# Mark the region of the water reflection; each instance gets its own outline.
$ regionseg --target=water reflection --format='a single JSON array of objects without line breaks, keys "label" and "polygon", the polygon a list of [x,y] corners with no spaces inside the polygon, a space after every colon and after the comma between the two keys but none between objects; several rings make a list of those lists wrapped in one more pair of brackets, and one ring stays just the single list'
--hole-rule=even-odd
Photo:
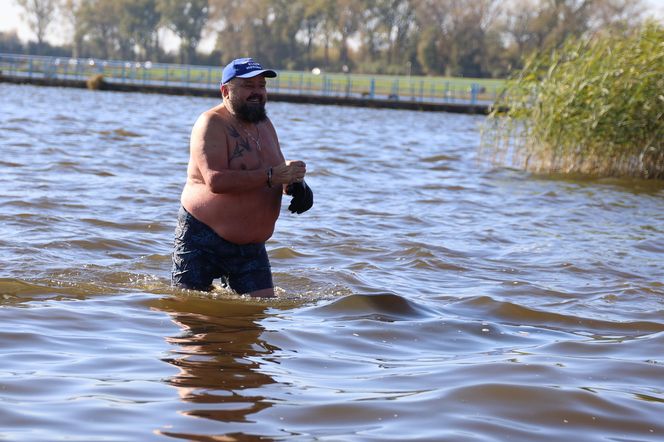
[{"label": "water reflection", "polygon": [[[260,360],[278,349],[262,340],[260,321],[267,316],[266,311],[267,306],[251,300],[233,299],[211,299],[181,295],[156,300],[153,307],[168,313],[172,319],[183,331],[180,335],[165,338],[173,346],[172,356],[163,360],[179,368],[179,373],[167,381],[176,387],[183,402],[196,405],[181,411],[182,415],[205,418],[226,423],[244,423],[251,422],[248,417],[271,406],[271,402],[257,393],[265,386],[276,382],[273,378],[260,371]],[[162,434],[194,440],[195,436],[163,432]]]}]

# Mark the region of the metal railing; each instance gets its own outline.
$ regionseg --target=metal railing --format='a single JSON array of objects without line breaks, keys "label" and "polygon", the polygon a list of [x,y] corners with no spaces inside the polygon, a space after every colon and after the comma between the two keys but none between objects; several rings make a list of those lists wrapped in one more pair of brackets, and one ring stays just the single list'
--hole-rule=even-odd
[{"label": "metal railing", "polygon": [[[494,81],[494,85],[488,87],[469,79],[447,79],[411,76],[370,75],[334,73],[313,73],[279,70],[279,77],[270,80],[269,87],[270,92],[316,96],[348,97],[381,100],[397,100],[407,102],[483,104],[492,104],[497,96],[500,84]],[[222,67],[169,64],[162,63],[106,60],[91,58],[74,58],[24,55],[0,53],[0,72],[5,76],[73,80],[86,80],[95,75],[103,75],[104,81],[114,83],[127,83],[137,85],[182,87],[196,89],[218,89],[222,74]]]}]

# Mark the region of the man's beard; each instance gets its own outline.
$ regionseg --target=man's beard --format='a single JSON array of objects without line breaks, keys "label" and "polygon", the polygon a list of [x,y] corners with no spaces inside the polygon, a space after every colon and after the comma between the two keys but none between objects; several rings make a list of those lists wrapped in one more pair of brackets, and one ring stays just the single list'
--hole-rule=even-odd
[{"label": "man's beard", "polygon": [[235,107],[234,111],[237,117],[242,120],[251,123],[257,123],[263,121],[267,119],[267,115],[264,102],[258,103],[246,103],[246,102],[236,107]]}]

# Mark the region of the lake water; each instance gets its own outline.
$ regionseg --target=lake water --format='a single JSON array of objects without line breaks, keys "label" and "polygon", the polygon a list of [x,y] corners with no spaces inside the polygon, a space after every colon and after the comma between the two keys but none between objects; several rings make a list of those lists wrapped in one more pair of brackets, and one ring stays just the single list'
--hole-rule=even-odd
[{"label": "lake water", "polygon": [[353,441],[376,440],[469,441],[664,441],[664,183],[613,179],[592,180],[533,175],[506,167],[495,167],[477,159],[482,116],[268,103],[286,158],[306,160],[317,204],[300,217],[284,209],[268,248],[280,299],[268,301],[243,298],[219,289],[210,294],[176,290],[169,287],[170,251],[188,154],[188,133],[197,115],[217,102],[211,99],[0,85],[0,441],[219,441],[224,440]]}]

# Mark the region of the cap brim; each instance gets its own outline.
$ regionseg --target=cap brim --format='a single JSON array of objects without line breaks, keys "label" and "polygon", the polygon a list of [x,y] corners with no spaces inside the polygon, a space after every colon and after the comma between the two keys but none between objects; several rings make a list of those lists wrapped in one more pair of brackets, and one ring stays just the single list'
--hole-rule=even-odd
[{"label": "cap brim", "polygon": [[252,78],[259,75],[263,75],[265,77],[269,78],[273,78],[277,77],[277,73],[273,70],[268,69],[265,69],[261,70],[257,70],[249,72],[243,75],[237,75],[236,78]]}]

